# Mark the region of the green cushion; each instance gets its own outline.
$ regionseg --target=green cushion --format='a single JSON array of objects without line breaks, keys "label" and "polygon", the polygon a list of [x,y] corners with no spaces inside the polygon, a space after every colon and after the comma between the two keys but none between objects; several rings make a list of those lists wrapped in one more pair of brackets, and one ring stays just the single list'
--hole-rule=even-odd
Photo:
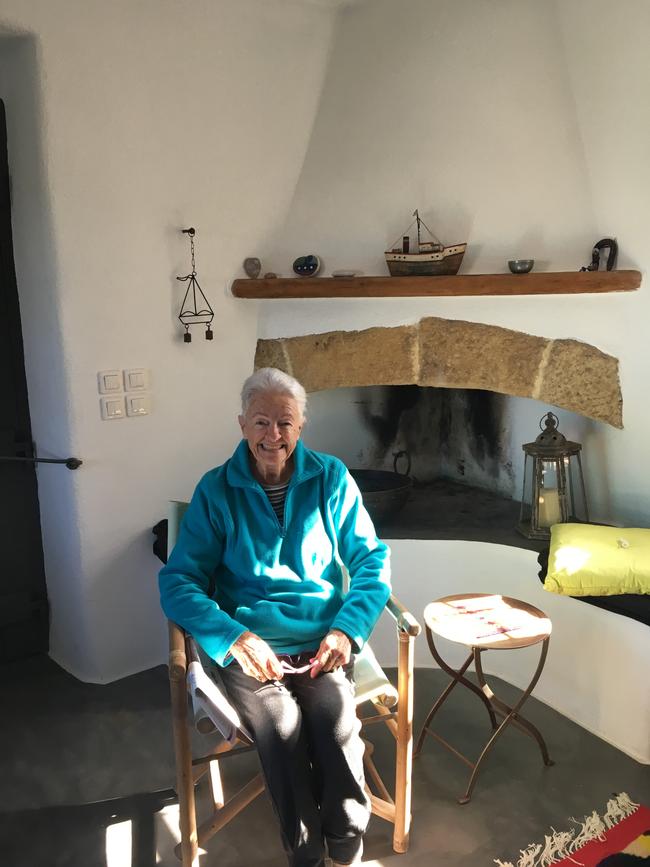
[{"label": "green cushion", "polygon": [[605,527],[596,525],[564,523],[552,526],[548,568],[544,584],[546,590],[556,593],[573,596],[603,596],[623,594],[650,594],[650,529]]}]

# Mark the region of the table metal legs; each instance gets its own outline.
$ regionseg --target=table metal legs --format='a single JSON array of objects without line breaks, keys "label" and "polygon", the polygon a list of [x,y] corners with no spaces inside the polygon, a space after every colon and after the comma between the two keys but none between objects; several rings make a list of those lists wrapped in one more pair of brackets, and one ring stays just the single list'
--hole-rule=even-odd
[{"label": "table metal legs", "polygon": [[[452,679],[431,708],[419,735],[414,755],[416,757],[420,754],[426,734],[433,737],[471,768],[472,772],[464,795],[457,800],[461,805],[469,802],[482,764],[505,729],[511,723],[526,734],[535,739],[540,749],[544,765],[549,766],[554,764],[550,757],[544,740],[538,729],[520,714],[521,708],[532,692],[539,679],[545,663],[550,639],[544,638],[537,668],[528,686],[514,706],[510,707],[495,695],[485,679],[481,661],[481,654],[486,648],[472,647],[470,654],[459,669],[452,668],[440,655],[435,645],[432,632],[428,626],[426,632],[427,640],[433,657],[439,665]],[[430,728],[432,720],[458,683],[466,687],[481,699],[489,715],[492,730],[492,734],[475,763],[471,761]],[[464,674],[473,661],[479,686],[467,679]],[[503,718],[501,722],[497,723],[496,713]]]}]

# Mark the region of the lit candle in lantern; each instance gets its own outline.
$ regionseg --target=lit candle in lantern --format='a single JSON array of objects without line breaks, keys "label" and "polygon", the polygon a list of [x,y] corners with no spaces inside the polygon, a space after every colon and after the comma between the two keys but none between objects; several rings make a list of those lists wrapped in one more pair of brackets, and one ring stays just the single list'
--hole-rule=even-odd
[{"label": "lit candle in lantern", "polygon": [[561,522],[561,514],[558,491],[554,488],[544,488],[541,493],[538,500],[539,512],[539,527],[548,527]]}]

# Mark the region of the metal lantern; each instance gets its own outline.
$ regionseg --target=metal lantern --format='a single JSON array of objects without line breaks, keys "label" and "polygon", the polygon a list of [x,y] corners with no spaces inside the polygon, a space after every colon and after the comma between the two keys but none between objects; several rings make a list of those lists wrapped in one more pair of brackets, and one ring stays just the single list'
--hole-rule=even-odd
[{"label": "metal lantern", "polygon": [[183,339],[185,343],[191,342],[192,338],[190,331],[190,326],[200,324],[206,325],[205,339],[210,340],[214,339],[211,324],[214,317],[214,313],[198,282],[195,261],[195,252],[194,237],[197,231],[192,227],[180,231],[189,236],[190,242],[191,265],[192,269],[190,273],[183,277],[179,276],[176,279],[182,282],[189,282],[181,307],[181,311],[178,317],[185,329]]},{"label": "metal lantern", "polygon": [[[581,444],[570,441],[557,429],[559,421],[555,413],[549,412],[540,421],[541,433],[534,442],[523,444],[522,448],[525,453],[523,491],[518,529],[521,534],[532,539],[550,539],[550,527],[558,523],[589,521],[589,517],[581,458]],[[582,502],[580,516],[576,508],[576,487]]]}]

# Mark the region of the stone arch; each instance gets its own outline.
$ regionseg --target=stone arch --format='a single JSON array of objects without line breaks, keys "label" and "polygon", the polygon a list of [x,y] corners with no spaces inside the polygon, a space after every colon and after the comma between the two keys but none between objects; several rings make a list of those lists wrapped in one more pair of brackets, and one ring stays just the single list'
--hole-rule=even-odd
[{"label": "stone arch", "polygon": [[622,429],[622,402],[617,359],[586,343],[570,339],[554,340],[496,326],[427,316],[412,326],[376,327],[360,331],[335,331],[296,337],[258,340],[254,367],[274,366],[298,378],[308,392],[351,386],[414,384],[447,388],[482,389],[514,396],[534,398]]}]

